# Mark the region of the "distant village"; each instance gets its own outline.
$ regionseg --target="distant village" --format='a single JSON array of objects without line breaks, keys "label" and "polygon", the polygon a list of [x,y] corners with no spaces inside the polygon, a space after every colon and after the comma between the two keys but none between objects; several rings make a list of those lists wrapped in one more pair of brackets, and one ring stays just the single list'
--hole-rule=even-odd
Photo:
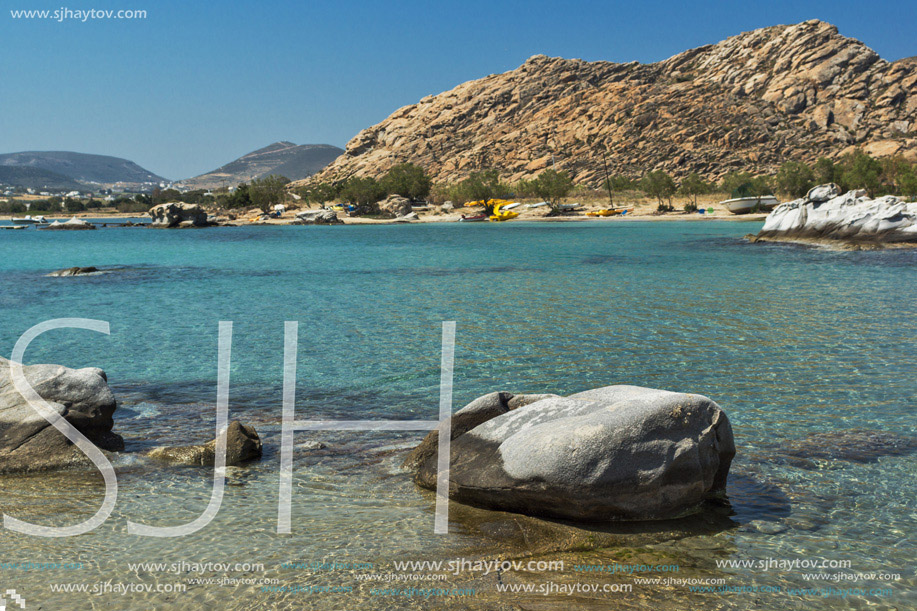
[{"label": "distant village", "polygon": [[103,208],[113,208],[125,212],[146,211],[152,203],[157,203],[164,197],[171,197],[177,199],[191,199],[203,202],[215,199],[218,193],[233,191],[226,188],[216,189],[216,193],[208,189],[191,189],[176,182],[157,182],[100,184],[86,184],[85,188],[78,190],[47,187],[35,188],[0,183],[0,213],[9,214],[32,212],[79,212]]}]

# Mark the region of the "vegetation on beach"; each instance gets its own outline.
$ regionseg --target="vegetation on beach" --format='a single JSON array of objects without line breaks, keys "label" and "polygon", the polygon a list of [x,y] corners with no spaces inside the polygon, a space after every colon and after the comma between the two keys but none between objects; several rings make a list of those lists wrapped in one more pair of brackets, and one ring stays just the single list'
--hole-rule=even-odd
[{"label": "vegetation on beach", "polygon": [[377,210],[376,203],[391,195],[403,196],[415,202],[426,201],[439,205],[448,201],[458,208],[471,201],[484,202],[484,214],[492,215],[495,199],[537,199],[549,203],[552,215],[559,213],[561,200],[573,196],[582,201],[598,202],[607,198],[611,206],[618,197],[630,202],[652,199],[657,213],[674,212],[673,197],[683,197],[684,212],[693,212],[720,199],[774,195],[786,200],[802,197],[815,185],[835,182],[844,190],[863,189],[871,196],[893,194],[908,199],[917,197],[917,165],[900,156],[877,159],[859,148],[834,160],[823,157],[812,164],[796,161],[786,161],[773,176],[735,170],[712,182],[697,173],[688,174],[679,181],[662,170],[651,170],[640,176],[612,175],[599,186],[575,185],[569,172],[546,169],[534,178],[509,182],[502,179],[499,170],[494,168],[474,171],[462,180],[454,183],[434,183],[424,168],[412,163],[398,163],[380,177],[354,176],[334,183],[317,182],[291,190],[285,177],[272,175],[241,184],[232,189],[180,191],[176,189],[156,189],[148,194],[127,194],[110,201],[56,197],[0,200],[0,215],[77,213],[112,208],[121,213],[144,213],[154,206],[165,202],[182,202],[226,210],[259,208],[262,212],[271,212],[278,203],[294,207],[302,205],[323,207],[333,202],[352,204],[356,215],[373,215]]},{"label": "vegetation on beach", "polygon": [[275,206],[281,204],[286,198],[286,192],[285,187],[290,181],[288,178],[276,175],[271,175],[251,181],[248,190],[252,203],[266,213],[271,212]]},{"label": "vegetation on beach", "polygon": [[569,194],[573,187],[573,183],[567,173],[563,171],[558,172],[552,169],[549,169],[542,172],[533,182],[533,189],[536,196],[546,202],[551,206],[553,214],[559,213],[561,200]]}]

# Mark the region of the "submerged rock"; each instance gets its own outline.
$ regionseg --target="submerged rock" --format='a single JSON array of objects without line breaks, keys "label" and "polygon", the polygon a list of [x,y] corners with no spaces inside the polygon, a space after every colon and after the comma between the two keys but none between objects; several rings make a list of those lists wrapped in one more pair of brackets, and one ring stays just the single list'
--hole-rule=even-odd
[{"label": "submerged rock", "polygon": [[812,188],[806,197],[779,205],[767,216],[764,226],[757,236],[761,239],[840,241],[848,242],[901,243],[917,244],[917,203],[906,203],[894,196],[885,196],[874,199],[868,198],[863,190],[851,191],[841,195],[837,185],[829,184]]},{"label": "submerged rock", "polygon": [[95,267],[74,267],[58,270],[47,274],[46,277],[68,277],[82,275],[101,273],[101,270]]},{"label": "submerged rock", "polygon": [[[487,508],[566,519],[594,521],[670,519],[696,512],[703,501],[724,491],[735,448],[729,419],[716,403],[704,396],[629,386],[610,386],[563,397],[551,395],[515,397],[509,393],[493,393],[477,399],[453,416],[450,474],[450,497],[457,501]],[[414,471],[414,482],[423,487],[435,490],[437,470],[437,437],[434,431],[409,456],[404,465]]]},{"label": "submerged rock", "polygon": [[320,209],[316,210],[309,210],[298,212],[294,224],[321,224],[325,225],[332,224],[343,224],[343,221],[339,219],[335,211],[328,209]]},{"label": "submerged rock", "polygon": [[173,202],[157,205],[150,209],[149,214],[152,220],[151,227],[161,228],[206,227],[210,225],[206,211],[199,205],[180,202]]},{"label": "submerged rock", "polygon": [[[90,464],[89,460],[80,450],[36,412],[14,388],[10,373],[10,362],[0,356],[0,473],[45,470],[79,464]],[[99,448],[110,451],[119,451],[124,449],[123,438],[112,432],[114,412],[117,408],[116,399],[108,386],[106,374],[99,368],[70,369],[59,365],[33,365],[24,367],[25,376],[41,397],[78,430]]]},{"label": "submerged rock", "polygon": [[841,460],[864,463],[874,463],[882,456],[903,456],[917,452],[917,438],[886,431],[874,431],[854,429],[849,430],[815,433],[811,433],[804,438],[785,442],[784,446],[787,455],[801,459]]},{"label": "submerged rock", "polygon": [[[253,427],[241,424],[238,420],[231,421],[227,428],[226,466],[236,465],[249,460],[260,458],[262,454],[262,443],[257,433]],[[204,444],[198,445],[157,447],[151,450],[148,455],[152,458],[178,464],[206,466],[213,466],[215,462],[216,439]]]}]

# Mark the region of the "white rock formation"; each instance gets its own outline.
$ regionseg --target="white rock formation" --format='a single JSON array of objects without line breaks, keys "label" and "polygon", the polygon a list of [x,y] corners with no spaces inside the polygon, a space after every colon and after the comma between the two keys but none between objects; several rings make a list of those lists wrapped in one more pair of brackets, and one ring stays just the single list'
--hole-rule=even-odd
[{"label": "white rock formation", "polygon": [[917,202],[906,203],[897,197],[888,195],[871,200],[863,190],[850,191],[841,195],[834,185],[822,185],[811,190],[806,197],[782,204],[769,214],[762,229],[758,234],[758,238],[777,238],[791,240],[836,240],[852,242],[906,243],[917,243]]}]

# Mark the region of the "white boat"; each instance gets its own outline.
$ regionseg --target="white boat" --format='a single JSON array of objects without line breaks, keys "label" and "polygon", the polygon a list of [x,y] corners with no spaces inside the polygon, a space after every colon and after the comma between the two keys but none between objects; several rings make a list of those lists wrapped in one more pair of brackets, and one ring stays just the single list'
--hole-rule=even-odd
[{"label": "white boat", "polygon": [[756,210],[763,211],[769,211],[776,207],[780,203],[774,195],[766,195],[758,197],[745,197],[726,200],[719,203],[732,213],[738,215],[750,213]]},{"label": "white boat", "polygon": [[511,210],[520,206],[522,204],[518,202],[514,202],[514,203],[507,204],[502,206],[500,210]]},{"label": "white boat", "polygon": [[22,218],[12,218],[11,222],[16,225],[29,225],[48,224],[48,222],[43,216],[39,216],[33,217],[28,215]]},{"label": "white boat", "polygon": [[548,205],[548,203],[543,201],[541,202],[534,203],[528,204],[526,204],[526,208],[536,208],[546,206]]}]

